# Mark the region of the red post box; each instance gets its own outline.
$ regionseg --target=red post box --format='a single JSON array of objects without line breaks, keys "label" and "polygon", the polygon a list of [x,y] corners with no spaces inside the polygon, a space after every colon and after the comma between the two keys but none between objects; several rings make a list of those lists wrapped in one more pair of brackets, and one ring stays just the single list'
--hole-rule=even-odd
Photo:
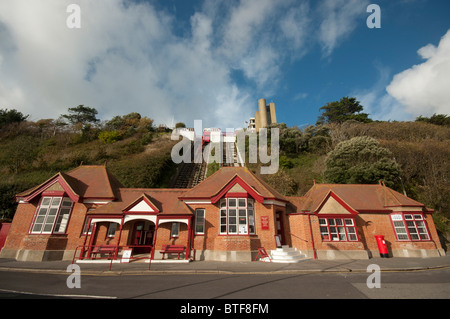
[{"label": "red post box", "polygon": [[377,243],[379,250],[380,256],[383,258],[388,258],[389,256],[389,255],[385,240],[383,235],[376,235],[375,237],[377,241]]}]

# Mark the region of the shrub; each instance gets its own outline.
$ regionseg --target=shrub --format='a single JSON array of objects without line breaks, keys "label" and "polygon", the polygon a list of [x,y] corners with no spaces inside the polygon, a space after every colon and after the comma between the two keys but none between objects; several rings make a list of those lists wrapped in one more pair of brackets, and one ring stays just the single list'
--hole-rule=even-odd
[{"label": "shrub", "polygon": [[122,136],[121,135],[118,131],[103,131],[99,133],[98,138],[105,143],[107,143],[107,144],[116,142],[120,140]]},{"label": "shrub", "polygon": [[388,149],[381,147],[377,140],[365,136],[360,137],[356,137],[338,144],[334,150],[330,152],[326,161],[326,170],[324,173],[326,179],[332,183],[340,183],[371,184],[376,183],[380,180],[384,180],[387,186],[391,187],[397,182],[400,171],[398,166],[394,159],[392,154]]}]

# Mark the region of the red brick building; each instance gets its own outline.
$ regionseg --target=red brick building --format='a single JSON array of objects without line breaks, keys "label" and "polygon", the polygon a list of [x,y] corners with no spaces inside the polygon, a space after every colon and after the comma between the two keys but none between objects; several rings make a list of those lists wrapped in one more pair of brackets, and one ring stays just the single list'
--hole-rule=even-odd
[{"label": "red brick building", "polygon": [[114,258],[120,258],[124,249],[132,249],[133,256],[142,255],[156,259],[164,258],[161,251],[165,245],[182,246],[181,258],[198,260],[251,261],[258,255],[258,248],[263,247],[268,251],[275,249],[278,244],[291,246],[312,258],[367,258],[380,256],[375,235],[384,235],[390,256],[414,257],[438,256],[444,254],[431,216],[433,211],[421,204],[383,185],[343,185],[315,184],[304,197],[285,197],[245,168],[237,167],[222,168],[192,189],[145,189],[125,188],[110,174],[105,166],[81,166],[67,173],[59,173],[40,185],[16,195],[18,207],[6,241],[0,257],[13,258],[20,260],[71,260],[77,250],[77,256],[86,259],[97,258],[96,249],[103,248]]}]

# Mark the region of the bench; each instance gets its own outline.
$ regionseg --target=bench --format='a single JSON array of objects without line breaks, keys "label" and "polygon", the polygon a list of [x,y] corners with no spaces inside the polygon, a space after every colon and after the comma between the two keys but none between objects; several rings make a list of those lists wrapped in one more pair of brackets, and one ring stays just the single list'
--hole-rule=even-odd
[{"label": "bench", "polygon": [[163,244],[162,249],[160,252],[162,255],[162,259],[164,259],[164,255],[167,253],[168,254],[173,253],[177,253],[178,255],[178,261],[180,257],[180,254],[184,252],[185,248],[185,246],[179,245],[164,245]]},{"label": "bench", "polygon": [[115,246],[97,246],[92,250],[91,254],[95,256],[95,255],[100,254],[108,254],[108,259],[112,257],[112,256],[115,252],[117,247]]}]

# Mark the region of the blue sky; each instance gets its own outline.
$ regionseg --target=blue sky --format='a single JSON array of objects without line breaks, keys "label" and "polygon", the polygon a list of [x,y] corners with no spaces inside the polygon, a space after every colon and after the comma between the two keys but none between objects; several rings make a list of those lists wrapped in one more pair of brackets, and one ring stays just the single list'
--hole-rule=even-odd
[{"label": "blue sky", "polygon": [[[316,122],[321,106],[345,96],[356,96],[374,120],[411,120],[420,115],[430,116],[434,113],[450,114],[450,21],[448,17],[450,2],[434,0],[393,0],[389,1],[361,0],[217,0],[195,1],[176,0],[102,1],[78,0],[0,0],[0,108],[14,108],[30,115],[30,119],[56,118],[70,107],[82,104],[96,108],[103,120],[133,112],[155,119],[155,123],[171,124],[181,121],[192,127],[195,119],[202,119],[205,127],[242,127],[257,109],[258,99],[263,98],[276,104],[278,122],[303,127]],[[372,3],[379,4],[381,11],[381,29],[369,29],[366,24],[367,6]],[[67,28],[68,4],[79,4],[81,29]]]}]

